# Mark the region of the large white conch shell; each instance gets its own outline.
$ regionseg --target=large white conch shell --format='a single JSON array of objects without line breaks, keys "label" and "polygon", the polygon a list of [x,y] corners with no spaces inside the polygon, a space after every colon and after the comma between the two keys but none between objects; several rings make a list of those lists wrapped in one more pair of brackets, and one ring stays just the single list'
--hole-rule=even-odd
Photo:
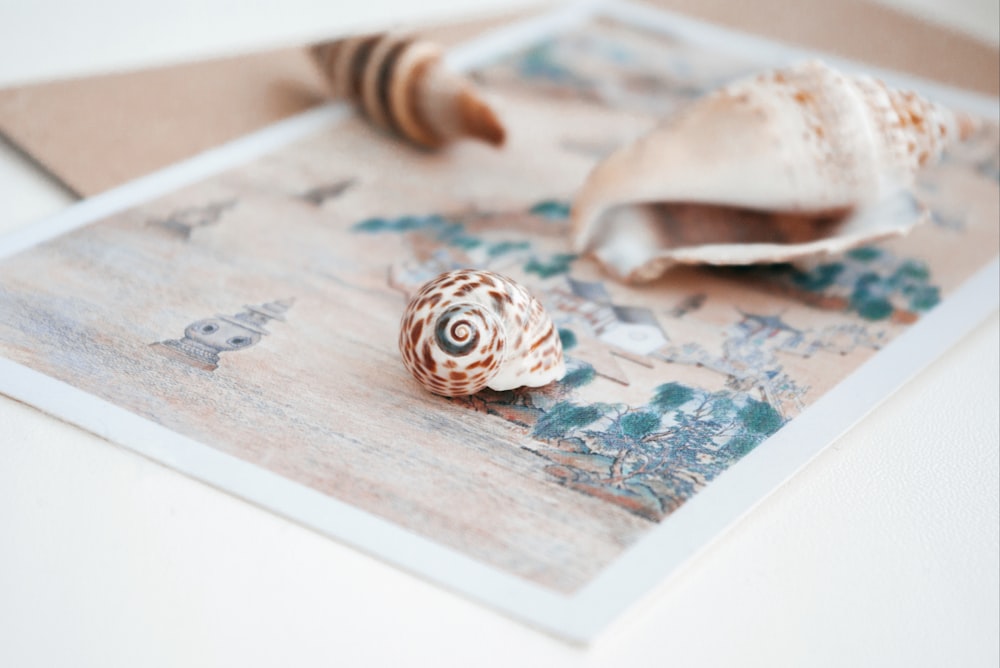
[{"label": "large white conch shell", "polygon": [[566,372],[561,341],[557,330],[542,306],[526,289],[507,277],[488,271],[458,270],[444,273],[424,285],[408,304],[401,322],[399,345],[404,365],[420,383],[433,393],[445,396],[460,396],[473,394],[487,387],[499,391],[525,386],[538,387],[562,378]]},{"label": "large white conch shell", "polygon": [[463,137],[478,139],[496,146],[503,145],[505,137],[504,126],[467,77],[449,70],[444,64],[442,48],[435,43],[405,35],[381,33],[325,42],[311,47],[310,52],[336,97],[352,100],[372,122],[424,147],[436,148]]},{"label": "large white conch shell", "polygon": [[967,136],[975,128],[972,120],[930,102],[911,92],[895,90],[868,76],[847,76],[817,61],[743,80],[705,96],[637,141],[613,153],[591,172],[572,207],[572,236],[576,251],[592,253],[620,278],[636,281],[653,279],[673,263],[743,264],[784,261],[820,252],[836,252],[880,238],[903,233],[921,219],[921,208],[906,191],[920,168],[938,159],[947,141]]}]

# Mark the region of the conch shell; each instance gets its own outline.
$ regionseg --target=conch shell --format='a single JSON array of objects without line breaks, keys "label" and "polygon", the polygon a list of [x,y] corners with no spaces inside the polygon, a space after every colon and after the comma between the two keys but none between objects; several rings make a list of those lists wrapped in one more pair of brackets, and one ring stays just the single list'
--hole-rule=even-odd
[{"label": "conch shell", "polygon": [[561,341],[555,326],[540,303],[523,287],[507,277],[489,271],[457,270],[444,273],[424,285],[411,300],[402,317],[399,345],[404,365],[428,391],[445,396],[460,396],[473,394],[487,387],[499,391],[525,386],[538,387],[562,378],[566,372]]},{"label": "conch shell", "polygon": [[704,97],[630,145],[621,148],[594,168],[576,198],[571,211],[573,244],[578,252],[591,252],[615,274],[629,281],[651,280],[674,263],[742,264],[785,261],[821,252],[834,252],[907,231],[922,218],[922,209],[907,192],[919,169],[937,160],[948,140],[967,137],[976,128],[972,120],[906,91],[896,90],[871,77],[846,75],[815,61],[742,80]]},{"label": "conch shell", "polygon": [[496,146],[504,144],[505,130],[493,110],[483,100],[467,77],[449,71],[442,60],[443,50],[434,43],[401,35],[381,33],[321,43],[310,48],[310,53],[330,85],[334,96],[354,101],[368,118],[377,125],[400,135],[421,146],[436,148],[461,137],[476,138]]}]

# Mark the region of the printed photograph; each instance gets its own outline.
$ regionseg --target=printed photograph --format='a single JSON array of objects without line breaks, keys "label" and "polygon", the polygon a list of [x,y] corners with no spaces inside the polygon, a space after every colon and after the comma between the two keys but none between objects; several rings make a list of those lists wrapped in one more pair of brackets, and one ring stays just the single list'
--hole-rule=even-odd
[{"label": "printed photograph", "polygon": [[[916,323],[997,254],[1000,166],[995,118],[920,174],[913,196],[929,209],[927,220],[905,236],[868,243],[834,254],[743,267],[675,266],[648,283],[628,284],[570,243],[570,211],[579,188],[598,161],[710,91],[760,70],[760,64],[599,17],[584,25],[498,57],[470,73],[507,128],[503,147],[463,140],[437,152],[415,148],[357,115],[242,166],[0,259],[0,356],[69,384],[186,437],[296,482],[554,593],[573,594],[655,527]],[[445,270],[485,268],[524,284],[550,314],[565,352],[567,374],[550,385],[446,398],[429,393],[405,370],[398,347],[401,315],[418,288]],[[681,207],[661,213],[669,221],[693,214]],[[731,210],[733,224],[753,216]]]}]

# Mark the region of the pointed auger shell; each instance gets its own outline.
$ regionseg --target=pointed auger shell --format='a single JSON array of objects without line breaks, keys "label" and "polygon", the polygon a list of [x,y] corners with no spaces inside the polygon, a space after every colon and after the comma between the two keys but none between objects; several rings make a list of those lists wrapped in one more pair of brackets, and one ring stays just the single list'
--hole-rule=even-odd
[{"label": "pointed auger shell", "polygon": [[442,49],[434,43],[397,34],[375,34],[326,42],[310,47],[311,55],[327,81],[334,96],[353,101],[373,123],[424,147],[435,148],[462,137],[475,138],[496,146],[502,145],[505,138],[504,126],[467,77],[450,71],[444,66]]}]

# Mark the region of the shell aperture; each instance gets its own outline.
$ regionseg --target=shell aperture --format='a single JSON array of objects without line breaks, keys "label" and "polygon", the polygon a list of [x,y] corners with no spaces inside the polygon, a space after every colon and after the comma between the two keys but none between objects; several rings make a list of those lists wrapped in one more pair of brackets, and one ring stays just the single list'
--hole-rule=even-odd
[{"label": "shell aperture", "polygon": [[402,317],[399,344],[404,365],[428,391],[445,396],[462,396],[476,393],[485,388],[502,391],[524,386],[540,387],[565,376],[565,363],[558,331],[540,303],[522,286],[507,277],[489,271],[457,270],[442,274],[424,285],[409,303]]}]

